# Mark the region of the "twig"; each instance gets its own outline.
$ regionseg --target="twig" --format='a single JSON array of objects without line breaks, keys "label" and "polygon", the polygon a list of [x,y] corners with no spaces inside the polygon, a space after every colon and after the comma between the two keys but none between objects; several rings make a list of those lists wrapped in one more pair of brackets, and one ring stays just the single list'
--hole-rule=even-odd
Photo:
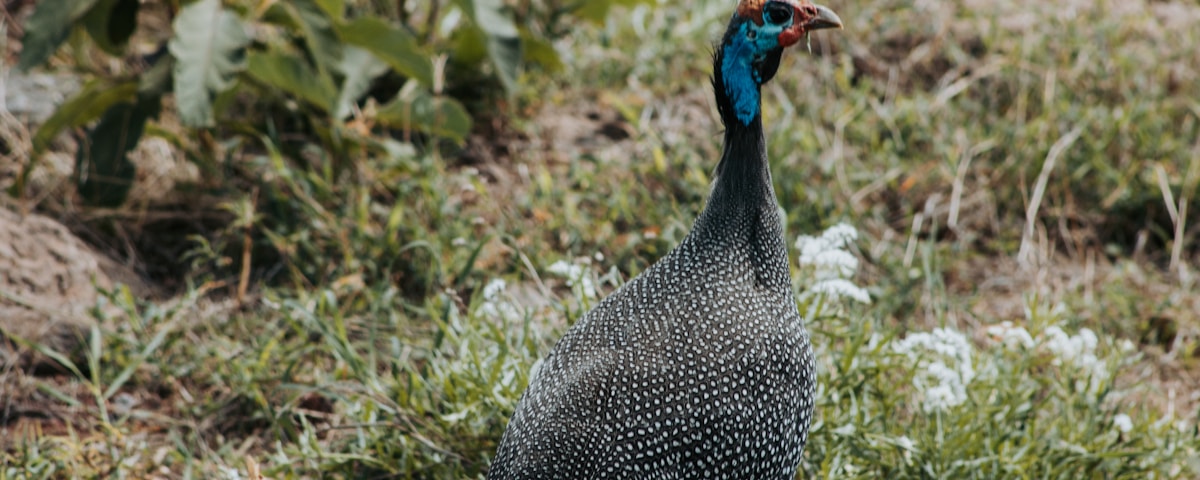
[{"label": "twig", "polygon": [[1179,220],[1179,215],[1176,203],[1173,197],[1166,171],[1161,162],[1155,165],[1155,170],[1157,182],[1165,204],[1173,224],[1178,224]]},{"label": "twig", "polygon": [[1178,220],[1175,225],[1175,234],[1170,265],[1172,269],[1178,269],[1180,280],[1186,282],[1188,274],[1186,267],[1181,261],[1182,253],[1185,237],[1188,206],[1200,180],[1200,139],[1198,139],[1194,148],[1192,156],[1181,187],[1180,197],[1178,207]]},{"label": "twig", "polygon": [[[251,269],[252,232],[254,225],[255,216],[252,209],[246,213],[245,223],[243,226],[243,239],[242,262],[236,296],[236,302],[239,309],[243,307],[248,287]],[[254,208],[257,203],[258,190],[256,187],[251,195],[249,210]]]},{"label": "twig", "polygon": [[1077,126],[1065,135],[1059,138],[1051,147],[1044,162],[1040,173],[1036,181],[1035,186],[1026,214],[1026,222],[1018,255],[1018,262],[1024,267],[1031,266],[1032,262],[1034,236],[1038,211],[1040,207],[1050,175],[1059,157],[1078,139],[1082,132],[1082,127]]},{"label": "twig", "polygon": [[432,0],[430,3],[430,7],[426,21],[426,26],[427,30],[426,35],[426,44],[432,44],[436,38],[437,27],[437,23],[440,7],[440,0]]}]

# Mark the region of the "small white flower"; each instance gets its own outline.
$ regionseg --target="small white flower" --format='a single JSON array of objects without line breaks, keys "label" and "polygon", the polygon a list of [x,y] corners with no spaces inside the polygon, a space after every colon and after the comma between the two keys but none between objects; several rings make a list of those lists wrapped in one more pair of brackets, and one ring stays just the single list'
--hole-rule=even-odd
[{"label": "small white flower", "polygon": [[906,436],[902,436],[895,439],[897,446],[909,451],[915,450],[916,446],[915,441]]},{"label": "small white flower", "polygon": [[484,300],[495,300],[501,292],[505,290],[507,285],[504,279],[497,278],[490,281],[483,289],[483,296]]},{"label": "small white flower", "polygon": [[1127,414],[1121,413],[1114,416],[1113,421],[1113,425],[1116,429],[1122,433],[1126,433],[1132,430],[1133,426],[1132,420]]},{"label": "small white flower", "polygon": [[946,385],[938,385],[924,390],[925,398],[925,402],[921,407],[927,412],[946,410],[961,404],[960,397],[952,386]]},{"label": "small white flower", "polygon": [[484,287],[482,291],[483,302],[478,307],[476,314],[483,317],[496,318],[512,321],[520,319],[521,315],[515,305],[508,299],[502,296],[507,286],[506,282],[502,279],[496,278],[488,282]]},{"label": "small white flower", "polygon": [[569,276],[577,272],[578,266],[569,263],[564,260],[559,260],[547,267],[547,271],[562,276]]},{"label": "small white flower", "polygon": [[950,368],[941,362],[934,362],[926,365],[924,375],[918,375],[914,380],[914,386],[925,393],[926,400],[922,408],[928,412],[939,410],[945,410],[965,403],[967,399],[966,383],[970,380],[965,378],[956,370]]},{"label": "small white flower", "polygon": [[1131,341],[1127,339],[1121,339],[1118,344],[1118,349],[1123,353],[1130,353],[1134,352],[1137,348],[1135,344]]},{"label": "small white flower", "polygon": [[1035,346],[1035,342],[1031,335],[1024,327],[1016,326],[1010,321],[1004,321],[999,324],[986,327],[987,334],[994,340],[1001,343],[1009,350],[1016,351],[1020,348],[1026,349],[1030,349]]},{"label": "small white flower", "polygon": [[549,272],[563,277],[567,279],[567,285],[571,287],[576,295],[590,299],[594,299],[598,297],[595,283],[590,275],[590,271],[582,265],[569,263],[563,260],[559,260],[547,268]]},{"label": "small white flower", "polygon": [[824,294],[833,299],[837,299],[843,297],[848,297],[863,303],[869,304],[871,301],[869,293],[864,289],[847,280],[841,279],[828,279],[822,280],[815,284],[809,290],[813,292]]},{"label": "small white flower", "polygon": [[1078,354],[1069,336],[1059,326],[1050,326],[1045,329],[1042,334],[1044,347],[1058,356],[1054,360],[1054,365],[1061,365],[1064,359],[1069,360],[1073,360]]},{"label": "small white flower", "polygon": [[924,395],[923,409],[927,412],[949,409],[964,404],[968,400],[967,387],[976,375],[972,362],[972,354],[973,350],[969,341],[964,335],[948,328],[938,328],[929,333],[914,333],[893,344],[894,350],[905,355],[912,360],[916,374],[913,380],[914,387]]},{"label": "small white flower", "polygon": [[453,424],[458,423],[467,418],[471,413],[469,409],[465,409],[458,412],[442,415],[441,419],[445,422]]},{"label": "small white flower", "polygon": [[849,276],[857,267],[858,259],[843,249],[858,236],[855,228],[843,223],[826,229],[819,238],[806,235],[799,236],[794,246],[800,251],[799,263],[804,266],[813,266],[822,269],[831,269],[843,276]]},{"label": "small white flower", "polygon": [[1053,364],[1057,366],[1067,365],[1075,367],[1088,373],[1089,379],[1088,392],[1096,393],[1108,376],[1107,364],[1096,355],[1096,348],[1098,344],[1098,339],[1094,332],[1086,328],[1081,329],[1077,335],[1071,336],[1065,333],[1060,327],[1051,325],[1044,330],[1042,334],[1043,346],[1054,355]]},{"label": "small white flower", "polygon": [[1093,352],[1096,350],[1098,343],[1098,339],[1094,332],[1087,328],[1082,328],[1076,336],[1081,344],[1081,350],[1087,352]]},{"label": "small white flower", "polygon": [[795,246],[800,252],[798,262],[801,266],[812,270],[812,279],[817,281],[808,288],[808,294],[822,294],[833,300],[848,297],[863,303],[870,303],[870,294],[864,289],[859,287],[849,280],[858,267],[858,258],[844,249],[857,237],[856,229],[844,223],[829,228],[817,237],[805,235],[798,237]]},{"label": "small white flower", "polygon": [[801,247],[801,254],[798,260],[800,265],[814,267],[818,279],[847,277],[853,274],[858,265],[858,259],[853,255],[836,247],[831,247],[820,241],[808,242]]},{"label": "small white flower", "polygon": [[831,227],[822,233],[822,237],[832,242],[836,242],[842,246],[844,246],[857,239],[858,235],[856,229],[848,224],[844,223],[840,223]]}]

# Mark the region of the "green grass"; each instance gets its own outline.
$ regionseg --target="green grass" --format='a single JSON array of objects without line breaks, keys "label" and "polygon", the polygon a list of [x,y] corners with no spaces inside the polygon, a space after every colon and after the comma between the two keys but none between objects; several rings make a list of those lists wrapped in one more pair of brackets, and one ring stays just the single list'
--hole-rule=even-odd
[{"label": "green grass", "polygon": [[[1182,4],[979,2],[924,10],[926,2],[863,0],[831,4],[848,26],[812,39],[812,56],[793,50],[764,98],[775,184],[793,238],[846,221],[861,234],[851,248],[862,262],[853,280],[873,296],[870,305],[803,296],[821,367],[818,413],[801,470],[805,478],[1200,478],[1199,403],[1192,392],[1200,355],[1200,292],[1191,269],[1200,253],[1194,210],[1184,210],[1200,183],[1200,30],[1166,20],[1200,13]],[[395,148],[395,155],[351,158],[353,174],[334,175],[268,149],[241,167],[270,180],[258,196],[229,196],[227,209],[242,221],[191,247],[188,291],[176,301],[160,304],[138,300],[122,288],[105,296],[123,312],[101,320],[85,364],[52,378],[5,369],[0,383],[13,397],[47,404],[51,419],[8,423],[0,478],[118,477],[244,478],[253,463],[269,478],[474,478],[482,476],[533,364],[595,300],[549,267],[559,261],[580,265],[604,294],[650,265],[682,238],[702,205],[721,145],[707,81],[711,45],[728,15],[728,1],[634,11],[559,44],[572,54],[567,71],[554,79],[529,71],[515,109],[535,113],[517,120],[509,154],[468,166],[452,153]],[[972,373],[962,403],[930,411],[930,364],[963,369],[961,360],[902,344],[940,327],[966,336]],[[592,110],[617,117],[634,137],[618,142],[585,130],[596,149],[550,144],[542,133],[564,131],[538,116],[561,111],[580,118]],[[260,240],[250,251],[266,280],[242,306],[219,292],[236,283],[244,228]],[[1053,348],[1054,328],[1078,339],[1084,328],[1096,332],[1095,361],[1079,362]],[[1030,332],[1033,344],[1009,349],[986,329],[1007,321]],[[812,287],[811,271],[796,265],[799,291]],[[484,287],[498,278],[507,286],[486,296]],[[1185,212],[1181,229],[1170,211]]]}]

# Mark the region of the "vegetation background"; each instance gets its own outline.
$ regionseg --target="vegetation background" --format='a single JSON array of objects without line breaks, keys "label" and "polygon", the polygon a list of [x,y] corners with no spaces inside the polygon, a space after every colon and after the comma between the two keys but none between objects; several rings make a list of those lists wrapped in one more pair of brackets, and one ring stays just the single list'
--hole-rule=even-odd
[{"label": "vegetation background", "polygon": [[[481,478],[533,364],[594,301],[654,262],[680,240],[702,206],[721,142],[708,80],[711,49],[732,9],[731,1],[655,2],[648,0],[330,0],[264,1],[9,0],[4,11],[6,69],[70,74],[81,87],[37,125],[5,122],[6,206],[53,215],[100,250],[136,268],[157,294],[137,295],[126,285],[103,291],[79,351],[64,351],[9,335],[9,342],[43,357],[52,369],[8,361],[0,371],[0,478]],[[1200,8],[1188,1],[1009,1],[840,0],[830,5],[846,23],[845,31],[815,33],[809,48],[792,51],[763,96],[775,185],[792,235],[814,235],[844,221],[859,232],[846,247],[860,266],[850,279],[871,295],[866,303],[815,288],[820,266],[797,255],[796,284],[821,361],[818,415],[800,475],[805,478],[1200,478],[1200,290],[1196,278],[1200,244],[1194,204],[1200,175]],[[69,176],[47,177],[53,158],[67,158]]]}]

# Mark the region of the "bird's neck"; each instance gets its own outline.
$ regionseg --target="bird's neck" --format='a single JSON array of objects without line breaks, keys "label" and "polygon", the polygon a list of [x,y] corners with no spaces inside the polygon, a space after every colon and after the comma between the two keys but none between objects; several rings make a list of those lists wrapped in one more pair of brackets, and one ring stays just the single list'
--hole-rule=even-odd
[{"label": "bird's neck", "polygon": [[[709,244],[735,248],[732,252],[749,255],[751,263],[755,265],[758,283],[770,287],[790,290],[786,249],[783,236],[783,228],[772,184],[763,131],[760,117],[756,116],[747,126],[735,121],[727,121],[722,159],[718,165],[709,200],[693,229],[693,234],[706,240]],[[719,256],[729,252],[713,252]]]},{"label": "bird's neck", "polygon": [[715,208],[728,211],[736,215],[744,215],[747,211],[758,208],[777,209],[777,204],[773,190],[766,149],[764,134],[760,115],[756,115],[746,126],[737,120],[727,118],[722,157],[716,169],[716,177],[707,210]]}]

